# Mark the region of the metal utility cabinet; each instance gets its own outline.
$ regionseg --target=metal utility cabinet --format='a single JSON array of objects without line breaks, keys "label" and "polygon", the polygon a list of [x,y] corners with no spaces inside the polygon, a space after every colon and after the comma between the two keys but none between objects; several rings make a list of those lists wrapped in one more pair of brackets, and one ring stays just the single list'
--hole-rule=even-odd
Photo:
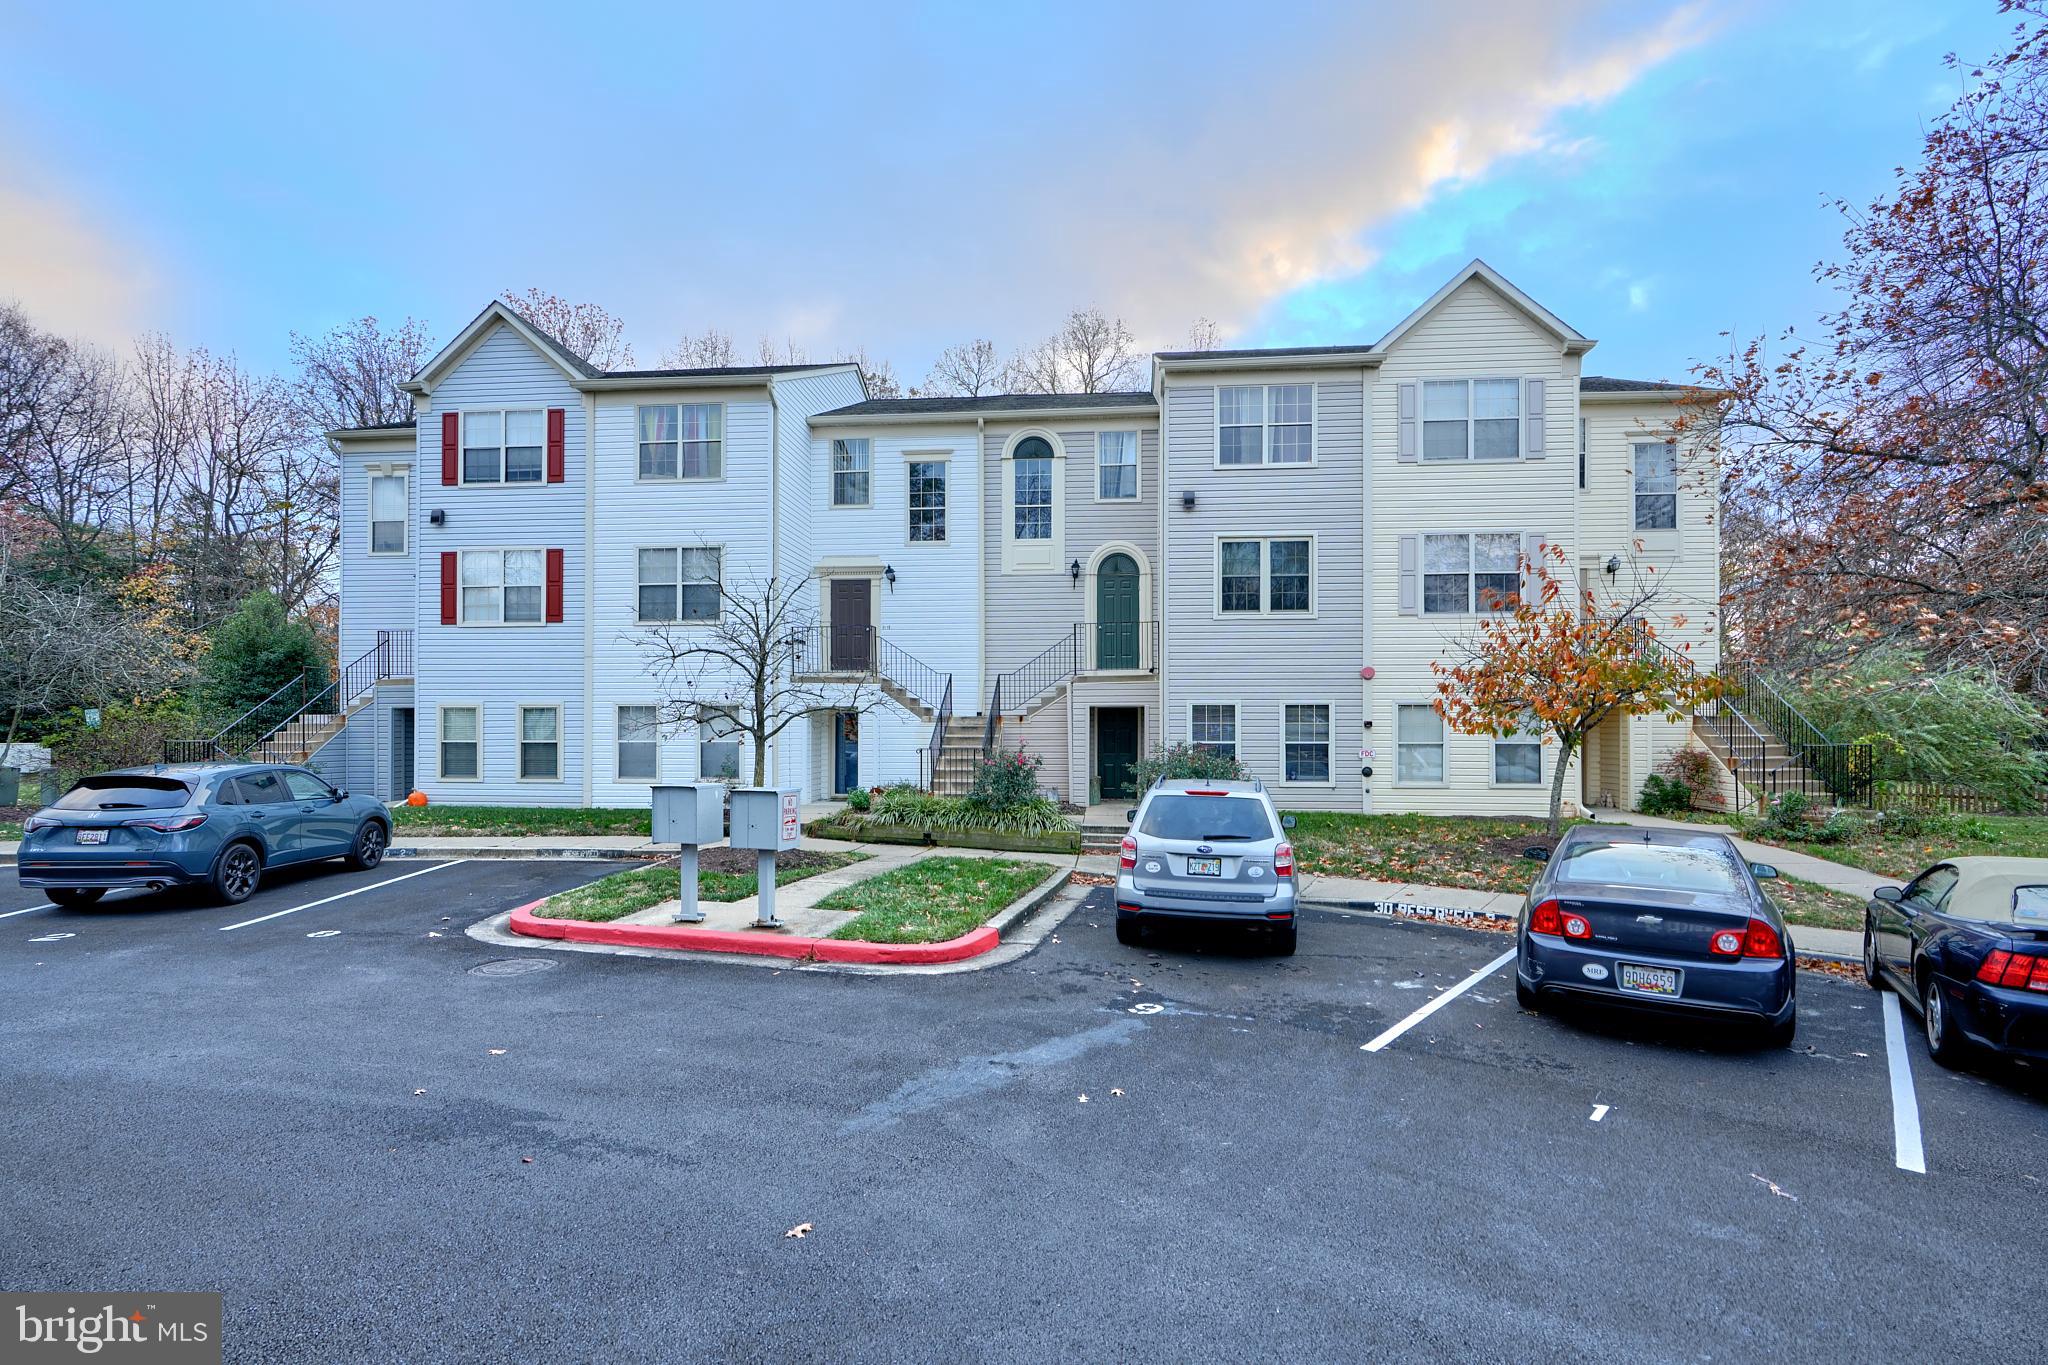
[{"label": "metal utility cabinet", "polygon": [[658,785],[652,788],[652,840],[659,844],[674,843],[680,845],[680,895],[676,923],[699,923],[706,917],[698,902],[698,847],[715,843],[724,837],[724,785],[713,781],[688,784]]},{"label": "metal utility cabinet", "polygon": [[776,852],[798,848],[801,836],[801,793],[796,789],[742,787],[731,791],[731,826],[730,843],[733,848],[750,848],[757,851],[757,927],[781,927],[774,913]]}]

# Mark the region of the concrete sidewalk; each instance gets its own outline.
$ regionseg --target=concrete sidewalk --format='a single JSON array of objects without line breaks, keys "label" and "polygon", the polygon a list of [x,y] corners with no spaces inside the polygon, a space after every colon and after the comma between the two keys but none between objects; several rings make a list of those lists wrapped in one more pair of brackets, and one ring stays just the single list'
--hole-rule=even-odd
[{"label": "concrete sidewalk", "polygon": [[1898,880],[1796,851],[1737,837],[1728,826],[1676,820],[1630,812],[1596,811],[1599,823],[1697,831],[1729,835],[1747,859],[1776,866],[1783,874],[1866,900],[1870,898],[1879,885],[1898,885]]}]

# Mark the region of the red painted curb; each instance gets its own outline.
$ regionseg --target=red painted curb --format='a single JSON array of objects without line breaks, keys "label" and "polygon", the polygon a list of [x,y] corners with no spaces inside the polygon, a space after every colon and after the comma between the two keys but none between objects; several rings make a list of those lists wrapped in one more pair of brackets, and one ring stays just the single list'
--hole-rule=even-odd
[{"label": "red painted curb", "polygon": [[1000,944],[998,931],[985,925],[957,938],[934,944],[891,944],[782,935],[760,931],[711,930],[691,926],[603,923],[544,917],[533,912],[545,899],[513,909],[506,925],[513,932],[533,937],[607,945],[744,954],[829,962],[890,965],[922,965],[960,961],[986,953]]}]

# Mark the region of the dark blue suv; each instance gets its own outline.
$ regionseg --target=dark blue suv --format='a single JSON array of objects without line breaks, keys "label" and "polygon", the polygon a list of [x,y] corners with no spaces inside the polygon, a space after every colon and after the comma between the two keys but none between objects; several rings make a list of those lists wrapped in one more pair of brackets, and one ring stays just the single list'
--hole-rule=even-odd
[{"label": "dark blue suv", "polygon": [[337,791],[308,769],[271,764],[215,763],[134,768],[88,778],[26,821],[17,861],[20,884],[44,891],[53,903],[67,906],[92,904],[110,889],[206,885],[222,903],[240,903],[254,893],[266,868],[341,857],[360,870],[380,864],[390,841],[390,816],[380,801]]}]

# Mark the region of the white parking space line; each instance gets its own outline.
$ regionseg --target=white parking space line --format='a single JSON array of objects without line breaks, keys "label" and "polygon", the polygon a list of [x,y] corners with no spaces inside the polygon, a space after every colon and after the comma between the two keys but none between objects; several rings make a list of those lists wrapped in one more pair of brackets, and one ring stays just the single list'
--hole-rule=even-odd
[{"label": "white parking space line", "polygon": [[1882,995],[1885,1035],[1890,1082],[1895,1144],[1895,1163],[1899,1169],[1925,1175],[1926,1167],[1916,1093],[1911,1073],[1899,999],[1895,992],[1887,991]]},{"label": "white parking space line", "polygon": [[471,859],[459,858],[449,862],[407,873],[387,880],[356,888],[301,905],[278,911],[234,924],[220,927],[223,932],[244,928],[305,910],[312,909],[354,896],[466,863]]},{"label": "white parking space line", "polygon": [[1472,974],[1463,981],[1434,998],[1420,1008],[1361,1047],[1363,1051],[1374,1052],[1381,1051],[1409,1030],[1515,958],[1516,950],[1511,948]]},{"label": "white parking space line", "polygon": [[55,908],[52,902],[16,910],[0,913],[0,919],[6,919],[39,911]]}]

